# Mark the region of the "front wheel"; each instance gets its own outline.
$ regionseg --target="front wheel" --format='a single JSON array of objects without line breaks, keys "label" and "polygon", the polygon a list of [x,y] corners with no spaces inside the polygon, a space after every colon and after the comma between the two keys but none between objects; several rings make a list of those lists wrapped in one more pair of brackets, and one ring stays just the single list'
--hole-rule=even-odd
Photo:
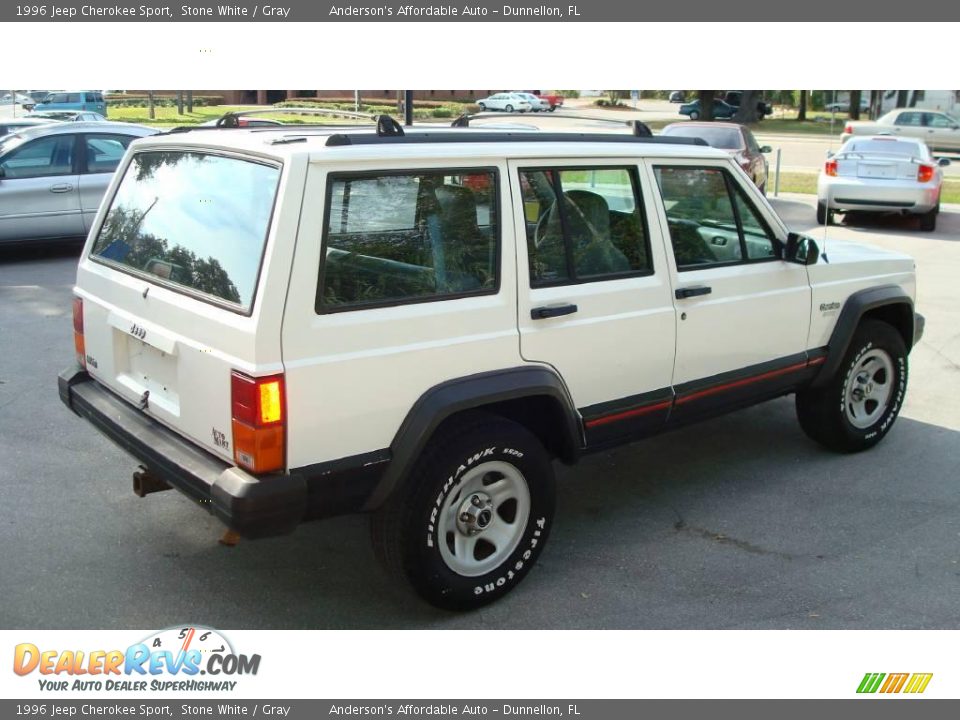
[{"label": "front wheel", "polygon": [[526,576],[542,550],[552,525],[554,509],[554,477],[550,457],[536,437],[520,424],[495,416],[477,414],[451,427],[431,441],[413,469],[406,484],[372,518],[372,536],[376,552],[393,576],[405,579],[424,600],[439,608],[460,610],[476,608],[498,599],[516,586]]},{"label": "front wheel", "polygon": [[808,436],[830,449],[842,452],[858,452],[874,446],[885,436],[896,420],[905,395],[908,375],[907,349],[899,332],[888,323],[868,319],[862,321],[838,370],[823,387],[798,391],[796,397],[796,408],[801,427]]},{"label": "front wheel", "polygon": [[691,111],[689,115],[689,119],[693,121],[695,121],[699,119],[701,114],[697,111]]},{"label": "front wheel", "polygon": [[508,104],[508,105],[505,106],[505,112],[510,113],[512,113],[514,110],[513,106]]},{"label": "front wheel", "polygon": [[478,103],[481,113],[482,112],[487,110],[487,108],[486,104],[481,102],[482,103]]}]

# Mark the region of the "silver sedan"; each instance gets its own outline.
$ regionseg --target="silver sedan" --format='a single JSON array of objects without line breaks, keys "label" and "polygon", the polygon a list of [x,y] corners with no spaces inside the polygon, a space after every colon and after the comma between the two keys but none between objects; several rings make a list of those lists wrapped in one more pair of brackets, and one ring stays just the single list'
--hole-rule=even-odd
[{"label": "silver sedan", "polygon": [[107,122],[45,123],[19,130],[0,139],[0,243],[82,237],[87,233],[115,169],[132,140],[159,132],[154,128],[130,124]]},{"label": "silver sedan", "polygon": [[817,221],[826,224],[834,211],[845,212],[849,211],[890,212],[919,215],[921,230],[934,231],[939,210],[943,175],[941,168],[950,162],[946,159],[936,160],[922,141],[907,137],[876,136],[849,139],[836,155],[830,154],[818,178]]}]

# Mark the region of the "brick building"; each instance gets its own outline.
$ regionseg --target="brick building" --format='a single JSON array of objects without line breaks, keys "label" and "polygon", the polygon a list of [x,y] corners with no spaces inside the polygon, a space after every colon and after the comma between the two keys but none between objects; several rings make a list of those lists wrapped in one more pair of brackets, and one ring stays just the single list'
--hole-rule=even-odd
[{"label": "brick building", "polygon": [[[353,98],[355,90],[199,90],[194,92],[201,95],[219,95],[225,97],[225,104],[254,104],[263,105],[301,98]],[[503,90],[414,90],[414,99],[439,101],[448,100],[472,101]],[[398,90],[361,90],[360,97],[366,100],[396,100]]]}]

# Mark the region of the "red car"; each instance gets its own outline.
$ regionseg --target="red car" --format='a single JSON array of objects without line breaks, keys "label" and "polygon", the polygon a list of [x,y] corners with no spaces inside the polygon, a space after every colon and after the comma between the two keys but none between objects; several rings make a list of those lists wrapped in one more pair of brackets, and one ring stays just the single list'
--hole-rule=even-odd
[{"label": "red car", "polygon": [[764,154],[771,152],[770,146],[759,146],[751,130],[741,124],[722,122],[701,122],[689,121],[668,125],[661,131],[662,136],[699,137],[712,147],[725,150],[732,155],[761,191],[765,194],[768,171],[768,164]]},{"label": "red car", "polygon": [[559,95],[540,94],[534,93],[539,99],[549,103],[550,107],[548,111],[553,112],[559,107],[563,106],[564,102],[563,96]]}]

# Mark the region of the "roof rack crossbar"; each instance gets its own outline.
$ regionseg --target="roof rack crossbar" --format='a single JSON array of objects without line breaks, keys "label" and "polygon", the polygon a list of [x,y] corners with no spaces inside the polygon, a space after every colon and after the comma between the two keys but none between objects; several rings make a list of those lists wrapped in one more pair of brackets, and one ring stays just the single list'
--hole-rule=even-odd
[{"label": "roof rack crossbar", "polygon": [[[548,114],[536,114],[537,119],[561,120],[569,119],[611,123],[628,127],[635,136],[642,137],[649,137],[653,134],[648,126],[640,120],[626,120],[591,116],[584,114],[570,114],[566,112],[560,115]],[[460,128],[470,127],[470,121],[477,119],[499,118],[508,117],[514,119],[518,119],[517,113],[495,112],[486,111],[479,113],[465,113],[460,115],[451,123],[451,127]]]},{"label": "roof rack crossbar", "polygon": [[[252,115],[277,114],[306,114],[350,118],[376,123],[378,135],[390,137],[400,136],[404,134],[402,126],[391,116],[384,114],[370,114],[334,109],[302,107],[277,107],[246,110],[228,111],[216,121],[216,125],[204,126],[179,126],[166,131],[171,134],[189,132],[195,130],[211,130],[241,128],[239,118]],[[290,129],[289,125],[283,129]]]},{"label": "roof rack crossbar", "polygon": [[608,133],[584,133],[568,132],[558,133],[500,132],[480,133],[425,133],[391,136],[353,133],[349,134],[338,133],[329,135],[325,144],[330,147],[384,144],[478,143],[533,142],[543,143],[551,142],[633,143],[708,146],[702,138],[625,135]]}]

